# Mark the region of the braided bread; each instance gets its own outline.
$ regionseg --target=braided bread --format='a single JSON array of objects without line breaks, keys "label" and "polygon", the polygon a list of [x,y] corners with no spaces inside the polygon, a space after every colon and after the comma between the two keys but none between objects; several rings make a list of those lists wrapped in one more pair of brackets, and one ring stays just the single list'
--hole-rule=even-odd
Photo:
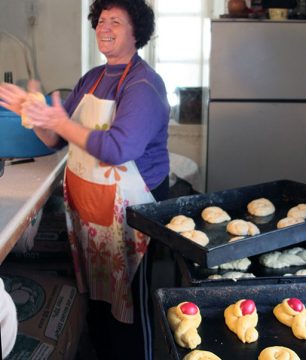
[{"label": "braided bread", "polygon": [[290,208],[287,214],[287,217],[299,218],[306,219],[306,204],[301,203],[294,207]]},{"label": "braided bread", "polygon": [[273,268],[280,268],[294,266],[300,266],[306,264],[306,249],[299,247],[293,247],[295,248],[286,249],[282,251],[275,251],[264,254],[259,257],[260,264],[266,267]]},{"label": "braided bread", "polygon": [[298,246],[293,248],[280,251],[273,251],[266,254],[260,255],[259,260],[260,264],[273,269],[279,269],[285,267],[306,265],[306,250],[303,248]]},{"label": "braided bread", "polygon": [[231,220],[231,218],[226,211],[225,212],[222,208],[215,206],[211,206],[206,208],[201,212],[201,214],[202,218],[206,221],[213,224],[216,224]]},{"label": "braided bread", "polygon": [[283,324],[291,328],[293,333],[297,338],[302,339],[306,339],[306,312],[304,304],[300,300],[296,298],[286,298],[279,304],[274,307],[273,312],[276,318]]},{"label": "braided bread", "polygon": [[286,217],[281,219],[277,222],[277,229],[279,229],[290,226],[305,222],[303,218],[295,217]]},{"label": "braided bread", "polygon": [[205,233],[201,231],[197,230],[192,230],[190,231],[186,231],[181,233],[181,235],[193,241],[202,246],[206,246],[208,244],[209,240],[209,239]]},{"label": "braided bread", "polygon": [[269,200],[265,198],[260,198],[255,200],[254,200],[249,203],[248,203],[247,207],[248,211],[251,215],[258,216],[267,216],[272,214],[275,212],[275,208],[272,202]]},{"label": "braided bread", "polygon": [[253,273],[249,273],[238,271],[228,271],[222,274],[213,274],[208,276],[208,279],[216,279],[214,280],[223,279],[231,279],[235,281],[236,280],[240,278],[255,278],[255,276]]},{"label": "braided bread", "polygon": [[180,233],[181,232],[191,231],[195,229],[195,224],[192,218],[188,217],[187,217],[184,215],[176,215],[178,216],[174,216],[168,224],[166,224],[166,227],[172,230]]},{"label": "braided bread", "polygon": [[255,327],[258,322],[258,317],[256,308],[255,304],[253,300],[247,300],[243,299],[238,301],[234,304],[229,305],[224,312],[225,322],[229,329],[237,335],[240,340],[244,343],[248,343],[255,342],[258,338],[258,333]]},{"label": "braided bread", "polygon": [[176,306],[169,308],[167,314],[167,318],[171,329],[174,333],[174,338],[178,345],[182,347],[187,348],[193,349],[201,343],[201,338],[197,331],[202,319],[199,309],[195,304],[188,302],[182,302]]},{"label": "braided bread", "polygon": [[193,350],[184,357],[183,360],[222,360],[218,356],[213,353],[208,351],[198,350]]},{"label": "braided bread", "polygon": [[231,221],[227,224],[226,231],[233,235],[239,235],[243,236],[248,235],[254,236],[260,233],[260,231],[256,225],[251,222],[240,219],[236,219]]},{"label": "braided bread", "polygon": [[244,271],[248,269],[251,264],[251,260],[250,262],[249,258],[241,258],[243,259],[239,259],[235,260],[225,263],[218,265],[217,267],[221,269],[228,270],[237,270]]},{"label": "braided bread", "polygon": [[268,347],[262,350],[257,360],[301,360],[299,357],[295,352],[288,348],[280,346],[271,346],[273,347]]}]

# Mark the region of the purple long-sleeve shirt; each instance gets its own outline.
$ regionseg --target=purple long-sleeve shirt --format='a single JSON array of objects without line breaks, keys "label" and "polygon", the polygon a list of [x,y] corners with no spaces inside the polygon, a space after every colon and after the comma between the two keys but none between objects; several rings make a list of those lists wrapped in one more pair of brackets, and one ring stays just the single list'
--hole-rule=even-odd
[{"label": "purple long-sleeve shirt", "polygon": [[84,94],[88,92],[106,66],[106,71],[103,78],[94,92],[95,96],[102,99],[116,100],[116,115],[110,129],[106,131],[98,130],[93,130],[90,134],[85,148],[90,154],[104,162],[114,165],[122,164],[127,161],[134,160],[146,184],[151,190],[157,187],[169,173],[169,157],[167,148],[169,113],[169,107],[164,83],[160,76],[143,60],[136,53],[132,59],[133,64],[118,93],[116,94],[117,85],[126,65],[104,65],[92,69],[81,78],[64,104],[70,117],[81,100]]}]

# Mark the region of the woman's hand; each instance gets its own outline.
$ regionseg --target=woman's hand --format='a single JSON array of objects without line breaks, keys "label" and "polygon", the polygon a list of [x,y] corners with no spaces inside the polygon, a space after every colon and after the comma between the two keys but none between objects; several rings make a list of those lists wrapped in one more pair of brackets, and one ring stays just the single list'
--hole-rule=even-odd
[{"label": "woman's hand", "polygon": [[33,129],[43,142],[44,142],[49,146],[53,146],[57,143],[57,139],[60,137],[64,139],[68,142],[72,142],[81,148],[85,150],[88,137],[91,129],[85,127],[79,123],[70,119],[65,109],[62,104],[59,92],[57,91],[52,94],[52,106],[49,105],[29,96],[22,106],[22,113],[25,114],[28,119],[29,124],[33,126]]},{"label": "woman's hand", "polygon": [[[1,106],[11,111],[16,113],[17,115],[21,115],[22,105],[27,100],[28,92],[21,88],[13,84],[7,83],[0,83],[0,106]],[[40,83],[35,80],[30,80],[27,87],[29,92],[35,92],[40,91]]]},{"label": "woman's hand", "polygon": [[70,120],[62,104],[59,92],[54,92],[52,95],[52,104],[51,106],[33,98],[29,97],[26,100],[22,105],[21,111],[29,118],[30,124],[36,128],[47,130],[51,130],[59,134],[61,126],[65,120]]},{"label": "woman's hand", "polygon": [[14,112],[19,115],[21,114],[21,108],[27,96],[27,92],[21,88],[15,85],[8,83],[1,83],[0,86],[0,106],[1,106],[9,110]]}]

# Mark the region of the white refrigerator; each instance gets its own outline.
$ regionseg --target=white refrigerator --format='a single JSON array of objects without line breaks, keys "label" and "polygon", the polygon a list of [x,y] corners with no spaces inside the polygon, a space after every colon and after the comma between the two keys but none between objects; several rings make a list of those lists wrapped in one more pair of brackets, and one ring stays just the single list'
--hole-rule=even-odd
[{"label": "white refrigerator", "polygon": [[209,81],[207,96],[204,100],[204,123],[207,127],[207,138],[204,151],[206,159],[206,192],[215,191],[283,179],[306,182],[306,21],[280,21],[239,19],[225,20],[213,20],[209,22],[210,50],[207,70]]}]

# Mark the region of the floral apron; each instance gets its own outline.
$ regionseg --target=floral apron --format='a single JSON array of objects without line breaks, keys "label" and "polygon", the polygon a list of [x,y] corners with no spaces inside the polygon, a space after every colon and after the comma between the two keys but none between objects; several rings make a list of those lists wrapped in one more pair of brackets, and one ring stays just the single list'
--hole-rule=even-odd
[{"label": "floral apron", "polygon": [[[70,143],[65,174],[64,191],[67,225],[73,260],[78,287],[80,292],[89,291],[91,299],[105,301],[111,304],[112,314],[117,320],[127,323],[133,323],[133,302],[131,290],[132,280],[149,244],[149,237],[129,227],[126,223],[125,208],[130,205],[155,201],[153,196],[146,186],[134,162],[130,161],[118,166],[112,166],[100,161],[75,145]],[[104,71],[89,92],[84,96],[72,115],[72,119],[89,128],[105,130],[109,129],[114,118],[116,105],[115,100],[98,99],[93,94],[104,75]],[[131,66],[129,62],[117,86],[117,93]]]}]

